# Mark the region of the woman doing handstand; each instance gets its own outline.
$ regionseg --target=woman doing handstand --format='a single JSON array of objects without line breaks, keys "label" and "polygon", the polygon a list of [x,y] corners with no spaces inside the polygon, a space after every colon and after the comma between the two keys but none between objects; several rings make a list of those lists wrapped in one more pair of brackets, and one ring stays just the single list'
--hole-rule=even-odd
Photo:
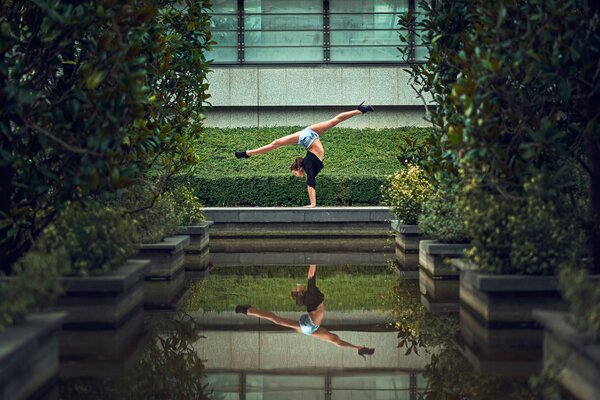
[{"label": "woman doing handstand", "polygon": [[295,300],[297,305],[305,305],[307,310],[306,314],[301,315],[298,321],[280,317],[271,312],[260,310],[249,305],[239,305],[235,307],[235,312],[257,317],[262,319],[268,320],[276,324],[336,345],[336,346],[356,349],[361,356],[374,354],[374,349],[361,346],[354,345],[341,339],[338,335],[332,333],[321,325],[324,315],[324,296],[316,286],[316,265],[310,265],[308,272],[308,288],[301,286],[292,291],[292,296]]},{"label": "woman doing handstand", "polygon": [[340,123],[354,116],[374,111],[373,107],[369,105],[365,106],[362,102],[355,110],[341,113],[329,120],[309,126],[303,130],[280,138],[267,145],[255,149],[235,152],[236,158],[247,158],[254,155],[267,153],[280,147],[287,145],[297,144],[307,149],[306,157],[297,157],[290,168],[293,174],[298,177],[307,177],[307,189],[310,202],[306,207],[316,207],[316,177],[323,168],[324,149],[321,143],[320,138],[325,132]]}]

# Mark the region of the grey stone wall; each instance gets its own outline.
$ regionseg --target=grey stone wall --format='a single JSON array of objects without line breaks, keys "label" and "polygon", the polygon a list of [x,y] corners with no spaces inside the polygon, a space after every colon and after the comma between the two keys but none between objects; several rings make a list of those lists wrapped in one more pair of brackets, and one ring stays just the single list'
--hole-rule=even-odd
[{"label": "grey stone wall", "polygon": [[379,128],[405,126],[427,126],[423,119],[424,107],[408,84],[408,75],[401,67],[340,67],[320,66],[316,67],[291,68],[283,67],[240,67],[214,68],[208,77],[209,81],[212,107],[207,113],[206,125],[216,127],[245,127],[307,125],[329,119],[336,114],[353,108],[363,100],[367,100],[378,112],[344,122],[341,126],[358,128],[365,127]]}]

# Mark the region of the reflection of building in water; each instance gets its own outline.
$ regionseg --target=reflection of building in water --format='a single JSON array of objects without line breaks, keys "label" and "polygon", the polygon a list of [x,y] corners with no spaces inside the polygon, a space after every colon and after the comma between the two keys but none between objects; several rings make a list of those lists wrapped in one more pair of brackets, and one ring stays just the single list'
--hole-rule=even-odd
[{"label": "reflection of building in water", "polygon": [[405,349],[398,349],[397,331],[380,332],[334,331],[344,340],[376,349],[375,355],[362,359],[355,350],[345,349],[292,331],[203,331],[205,338],[196,343],[198,354],[204,359],[209,383],[219,398],[232,399],[351,399],[351,393],[360,394],[360,399],[416,399],[417,392],[425,389],[426,383],[421,377],[421,372],[430,359],[423,351],[419,351],[420,357],[414,353],[405,356]]}]

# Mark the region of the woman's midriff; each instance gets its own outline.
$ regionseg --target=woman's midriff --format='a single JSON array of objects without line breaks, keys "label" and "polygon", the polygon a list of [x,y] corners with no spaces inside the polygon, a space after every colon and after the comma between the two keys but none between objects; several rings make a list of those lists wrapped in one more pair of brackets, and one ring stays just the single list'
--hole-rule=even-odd
[{"label": "woman's midriff", "polygon": [[320,139],[316,138],[311,144],[308,148],[307,150],[311,152],[317,156],[322,162],[324,158],[324,149],[320,141]]}]

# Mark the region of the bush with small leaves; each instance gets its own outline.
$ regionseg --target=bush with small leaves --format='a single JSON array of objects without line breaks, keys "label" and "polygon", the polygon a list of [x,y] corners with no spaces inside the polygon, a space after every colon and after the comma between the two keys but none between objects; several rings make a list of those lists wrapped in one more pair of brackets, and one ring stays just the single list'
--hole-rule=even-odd
[{"label": "bush with small leaves", "polygon": [[194,192],[189,186],[183,185],[178,185],[163,194],[170,198],[177,206],[176,210],[179,223],[179,225],[186,226],[192,225],[204,221],[205,219],[203,212],[203,206]]},{"label": "bush with small leaves", "polygon": [[40,250],[53,251],[64,249],[67,258],[68,268],[68,274],[83,276],[90,275],[99,275],[113,270],[123,264],[128,257],[136,253],[139,240],[135,221],[121,209],[109,207],[97,202],[90,202],[83,204],[72,204],[63,211],[55,223],[47,227],[36,245]]},{"label": "bush with small leaves", "polygon": [[458,181],[442,180],[436,187],[430,198],[423,203],[421,213],[418,219],[419,230],[421,234],[430,238],[438,240],[445,243],[467,243],[469,240],[466,234],[464,223],[460,215],[456,200],[459,190]]},{"label": "bush with small leaves", "polygon": [[0,272],[0,332],[6,327],[12,325],[30,313],[38,310],[53,303],[62,292],[59,277],[67,264],[67,256],[62,248],[52,252],[30,251],[17,261],[14,266],[14,272],[9,278]]},{"label": "bush with small leaves", "polygon": [[381,187],[383,197],[382,204],[389,207],[401,224],[416,225],[421,211],[422,204],[431,196],[433,189],[432,183],[422,168],[413,164],[407,164],[407,166],[397,171],[394,175],[388,176],[386,184]]}]

